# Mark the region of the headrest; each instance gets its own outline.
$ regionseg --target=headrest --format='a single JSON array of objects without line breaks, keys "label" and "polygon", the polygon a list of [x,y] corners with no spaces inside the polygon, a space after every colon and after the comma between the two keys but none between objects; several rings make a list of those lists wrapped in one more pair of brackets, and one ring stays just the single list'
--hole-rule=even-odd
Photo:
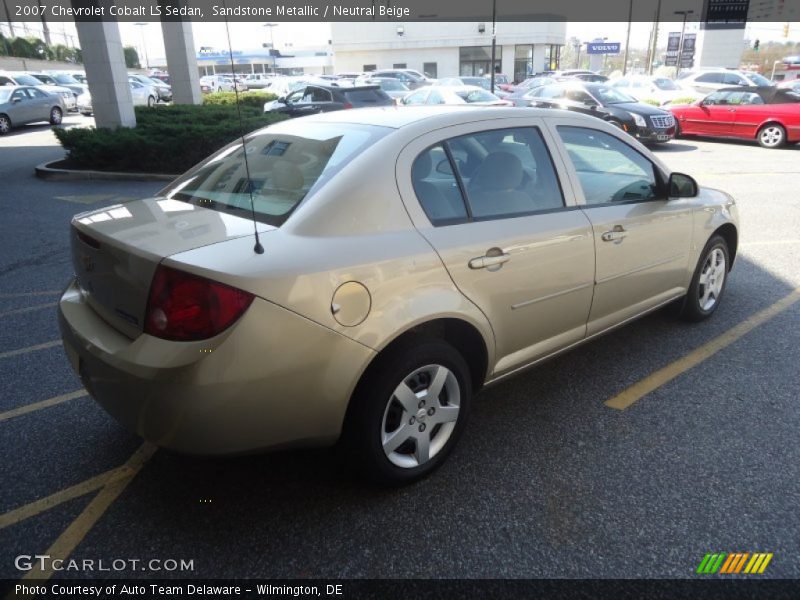
[{"label": "headrest", "polygon": [[493,152],[488,155],[476,170],[470,183],[470,187],[477,187],[488,190],[505,190],[518,188],[522,182],[524,173],[521,161],[515,155],[505,152]]}]

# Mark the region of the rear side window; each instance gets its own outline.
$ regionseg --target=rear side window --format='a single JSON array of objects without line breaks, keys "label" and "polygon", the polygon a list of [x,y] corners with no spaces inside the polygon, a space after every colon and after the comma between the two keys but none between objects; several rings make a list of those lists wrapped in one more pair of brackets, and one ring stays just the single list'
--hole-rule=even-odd
[{"label": "rear side window", "polygon": [[[550,155],[538,129],[531,127],[485,131],[451,139],[426,151],[417,158],[412,169],[412,180],[420,203],[434,225],[449,224],[467,219],[482,220],[514,217],[564,208],[564,199]],[[460,208],[466,197],[466,211]]]},{"label": "rear side window", "polygon": [[723,74],[719,73],[708,73],[699,76],[696,79],[697,82],[706,83],[723,83]]},{"label": "rear side window", "polygon": [[565,145],[571,160],[577,172],[587,205],[654,200],[659,197],[660,184],[655,167],[649,160],[632,148],[615,137],[604,132],[587,128],[567,126],[558,126],[558,131]]},{"label": "rear side window", "polygon": [[379,89],[373,90],[359,90],[345,91],[344,95],[347,101],[354,104],[384,104],[387,100],[392,101],[386,93]]}]

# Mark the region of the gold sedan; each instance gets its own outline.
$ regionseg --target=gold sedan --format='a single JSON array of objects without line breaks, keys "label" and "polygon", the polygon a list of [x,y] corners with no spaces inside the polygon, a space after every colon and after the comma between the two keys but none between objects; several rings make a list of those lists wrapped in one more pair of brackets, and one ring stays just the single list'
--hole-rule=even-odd
[{"label": "gold sedan", "polygon": [[669,303],[680,301],[685,318],[700,321],[718,308],[737,249],[738,219],[734,200],[724,192],[699,188],[690,176],[670,172],[653,154],[625,133],[595,118],[538,109],[402,107],[341,111],[279,123],[228,146],[151,198],[76,215],[71,230],[75,276],[60,300],[60,321],[66,354],[95,400],[127,428],[160,445],[193,454],[235,454],[289,446],[330,445],[342,438],[357,464],[374,480],[403,484],[428,474],[443,463],[464,429],[472,398],[481,387],[584,342]]}]

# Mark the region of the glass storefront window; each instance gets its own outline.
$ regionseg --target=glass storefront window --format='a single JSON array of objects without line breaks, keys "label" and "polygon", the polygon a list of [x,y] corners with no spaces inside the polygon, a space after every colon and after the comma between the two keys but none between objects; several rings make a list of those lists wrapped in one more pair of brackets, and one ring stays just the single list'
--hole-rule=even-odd
[{"label": "glass storefront window", "polygon": [[[477,46],[475,47],[462,47],[459,49],[460,59],[460,65],[459,72],[460,76],[479,76],[490,75],[491,71],[491,46]],[[498,46],[496,50],[495,64],[501,64],[501,48]]]}]

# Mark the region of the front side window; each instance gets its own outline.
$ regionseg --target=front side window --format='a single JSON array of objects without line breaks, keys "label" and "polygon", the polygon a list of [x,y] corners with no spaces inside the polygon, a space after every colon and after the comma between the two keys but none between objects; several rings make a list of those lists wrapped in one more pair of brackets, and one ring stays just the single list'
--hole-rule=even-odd
[{"label": "front side window", "polygon": [[568,126],[558,126],[558,131],[578,175],[587,205],[655,200],[660,196],[661,185],[655,167],[648,159],[626,144],[612,135],[593,129]]},{"label": "front side window", "polygon": [[390,132],[391,128],[351,124],[304,123],[285,122],[255,133],[247,138],[247,166],[245,162],[241,139],[227,146],[207,160],[178,179],[159,194],[167,198],[249,218],[251,195],[257,220],[279,227],[303,199],[313,194],[355,158]]},{"label": "front side window", "polygon": [[33,88],[28,88],[27,91],[28,95],[32,98],[37,99],[45,98],[46,97],[45,93]]}]

